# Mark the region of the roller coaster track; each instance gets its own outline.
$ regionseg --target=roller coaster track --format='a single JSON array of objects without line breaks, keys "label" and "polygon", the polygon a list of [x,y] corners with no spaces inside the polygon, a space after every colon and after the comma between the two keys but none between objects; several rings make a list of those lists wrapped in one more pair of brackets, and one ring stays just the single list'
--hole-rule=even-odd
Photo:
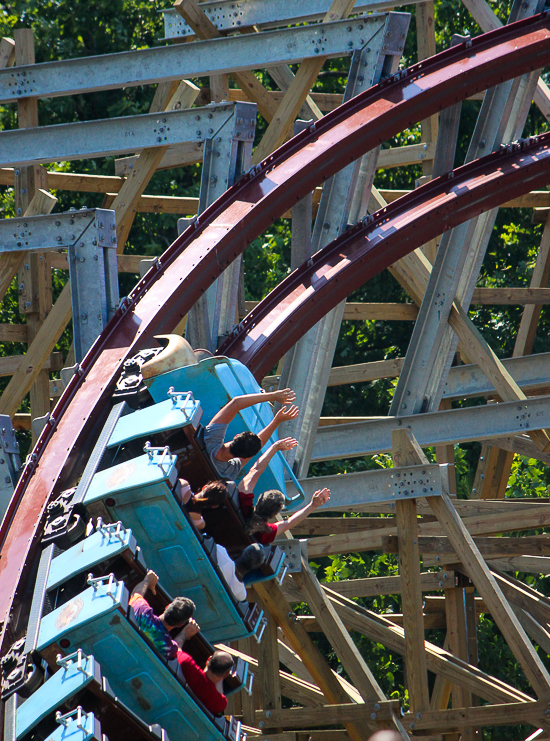
[{"label": "roller coaster track", "polygon": [[[14,635],[8,621],[17,621],[48,501],[77,480],[106,417],[113,388],[125,360],[152,342],[154,334],[170,332],[206,289],[248,244],[300,199],[347,164],[409,126],[473,94],[550,63],[550,18],[542,13],[473,39],[397,74],[351,100],[303,132],[250,171],[199,217],[171,246],[133,290],[89,352],[63,394],[29,458],[0,529],[0,614],[3,650]],[[446,228],[509,199],[511,188],[516,195],[548,181],[548,139],[545,135],[529,143],[525,149],[490,156],[457,171],[456,179],[442,178],[378,214],[370,224],[361,225],[327,248],[299,272],[310,284],[293,302],[290,278],[276,293],[294,317],[307,316],[307,320],[292,332],[292,341],[359,284],[443,229],[428,226],[429,214],[445,214]],[[248,330],[271,359],[285,346],[272,319],[277,310],[268,298],[229,343],[259,374],[273,361],[261,358],[245,338]],[[348,283],[347,259],[356,267],[362,264],[360,283]],[[339,257],[345,243],[346,255]]]},{"label": "roller coaster track", "polygon": [[550,133],[510,146],[447,174],[397,200],[351,228],[301,266],[283,281],[246,317],[219,349],[219,353],[239,359],[261,380],[277,361],[322,317],[367,281],[408,253],[444,232],[504,202],[506,198],[514,198],[547,182],[550,170]]}]

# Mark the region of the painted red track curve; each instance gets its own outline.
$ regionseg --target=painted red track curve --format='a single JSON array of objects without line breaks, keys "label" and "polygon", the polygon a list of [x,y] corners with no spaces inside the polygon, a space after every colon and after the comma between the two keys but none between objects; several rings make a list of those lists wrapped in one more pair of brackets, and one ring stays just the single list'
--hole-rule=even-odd
[{"label": "painted red track curve", "polygon": [[47,501],[80,473],[93,439],[105,419],[109,399],[124,360],[152,341],[154,334],[169,332],[215,279],[247,245],[296,202],[344,166],[403,129],[476,92],[550,63],[550,19],[544,13],[505,27],[448,50],[357,96],[322,119],[314,128],[294,138],[238,182],[200,216],[200,222],[180,236],[133,291],[127,304],[118,312],[83,361],[80,374],[74,377],[54,410],[55,421],[48,422],[34,450],[33,459],[26,466],[0,530],[1,555],[0,560],[0,619],[3,623],[3,641],[9,637],[8,620],[14,599],[20,598],[30,558],[37,547],[37,538]]},{"label": "painted red track curve", "polygon": [[349,230],[292,273],[249,313],[232,335],[219,349],[219,354],[231,356],[246,364],[259,380],[263,378],[284,354],[317,322],[352,292],[405,255],[446,231],[504,202],[547,184],[550,173],[550,132],[473,162],[433,181],[399,199]]}]

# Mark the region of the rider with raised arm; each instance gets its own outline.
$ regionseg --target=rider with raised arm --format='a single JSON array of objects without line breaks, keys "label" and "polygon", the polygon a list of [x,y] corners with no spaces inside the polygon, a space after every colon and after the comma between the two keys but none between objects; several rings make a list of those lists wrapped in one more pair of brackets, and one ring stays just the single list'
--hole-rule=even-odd
[{"label": "rider with raised arm", "polygon": [[[299,412],[298,408],[292,404],[296,397],[294,392],[288,389],[265,393],[261,392],[234,397],[216,414],[202,432],[202,438],[208,454],[211,460],[221,477],[234,481],[238,476],[243,465],[256,455],[267,442],[281,423],[296,418]],[[289,407],[283,406],[274,416],[273,420],[262,430],[257,434],[247,431],[238,434],[229,442],[225,442],[225,437],[228,426],[240,411],[253,405],[261,402],[278,402]]]},{"label": "rider with raised arm", "polygon": [[260,543],[264,545],[270,544],[279,536],[301,522],[313,511],[330,500],[330,491],[326,488],[316,491],[309,504],[291,515],[288,519],[274,523],[267,522],[280,514],[286,501],[284,495],[280,490],[268,490],[261,494],[255,506],[253,502],[253,492],[259,478],[276,452],[290,449],[297,446],[298,442],[294,438],[288,437],[275,442],[270,447],[257,461],[239,484],[238,493],[241,512],[247,521],[246,528],[247,533]]}]

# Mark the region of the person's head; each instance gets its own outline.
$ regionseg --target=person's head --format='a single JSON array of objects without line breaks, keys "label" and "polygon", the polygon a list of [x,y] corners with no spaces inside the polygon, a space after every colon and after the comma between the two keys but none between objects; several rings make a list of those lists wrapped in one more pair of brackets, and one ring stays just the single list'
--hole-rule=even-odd
[{"label": "person's head", "polygon": [[234,661],[231,655],[224,651],[216,650],[208,660],[206,664],[206,669],[213,677],[215,682],[225,679],[230,674],[233,668]]},{"label": "person's head", "polygon": [[254,513],[266,521],[273,518],[281,512],[284,506],[285,500],[284,494],[280,491],[275,489],[263,492],[258,499],[254,509]]},{"label": "person's head", "polygon": [[201,508],[206,507],[217,507],[223,503],[229,494],[227,487],[222,481],[212,481],[203,486],[199,492],[193,497],[193,503]]},{"label": "person's head", "polygon": [[249,431],[245,431],[236,435],[231,442],[229,446],[230,454],[235,457],[242,458],[250,458],[256,455],[261,450],[262,444],[261,440],[258,435]]},{"label": "person's head", "polygon": [[193,614],[195,609],[195,604],[191,599],[184,597],[177,597],[167,606],[162,616],[163,621],[168,628],[172,628],[179,627],[185,624]]},{"label": "person's head", "polygon": [[235,569],[237,577],[241,580],[245,574],[260,567],[264,562],[266,558],[265,550],[258,543],[250,545],[246,548],[235,562]]},{"label": "person's head", "polygon": [[285,499],[283,493],[277,490],[268,490],[260,495],[255,506],[253,513],[246,525],[246,531],[250,536],[259,533],[267,531],[267,521],[280,513],[284,506]]}]

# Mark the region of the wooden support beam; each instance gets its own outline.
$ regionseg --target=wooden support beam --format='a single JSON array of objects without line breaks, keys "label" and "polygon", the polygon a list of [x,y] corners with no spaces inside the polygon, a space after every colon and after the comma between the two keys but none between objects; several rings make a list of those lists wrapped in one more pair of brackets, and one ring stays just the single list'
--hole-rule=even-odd
[{"label": "wooden support beam", "polygon": [[[274,118],[278,107],[276,101],[268,92],[251,71],[245,71],[230,74],[240,86],[248,98],[257,104],[259,113],[269,122]],[[194,31],[198,39],[209,39],[222,37],[221,33],[194,0],[176,0],[174,7]],[[211,99],[215,100],[218,91],[214,90],[211,94]]]},{"label": "wooden support beam", "polygon": [[3,69],[13,65],[15,62],[15,42],[12,38],[4,37],[0,39],[0,69]]},{"label": "wooden support beam", "polygon": [[[546,535],[540,536],[514,537],[475,537],[474,542],[485,559],[528,554],[534,556],[550,556],[550,542]],[[418,538],[419,553],[432,556],[431,563],[436,554],[439,555],[438,563],[450,563],[458,561],[457,555],[448,538],[439,536],[422,536]],[[400,545],[396,536],[383,537],[382,545],[383,551],[387,553],[398,553]]]},{"label": "wooden support beam", "polygon": [[547,720],[545,713],[548,708],[547,702],[539,700],[534,702],[526,703],[515,703],[500,705],[488,705],[481,707],[474,707],[423,713],[421,718],[406,713],[402,720],[406,729],[414,732],[424,730],[434,731],[455,730],[461,727],[465,728],[477,726],[510,725],[525,723],[532,725],[536,728]]},{"label": "wooden support beam", "polygon": [[[7,287],[11,282],[10,273],[19,259],[18,275],[19,291],[19,311],[26,315],[28,339],[31,343],[37,335],[52,306],[51,272],[47,265],[46,255],[33,252],[16,255],[12,254],[6,256],[3,277]],[[48,209],[55,201],[49,203],[46,192],[47,184],[47,173],[45,168],[39,165],[17,168],[14,173],[15,209],[17,215],[24,215],[29,211],[29,207],[33,204],[33,210],[42,207]],[[33,418],[43,416],[50,411],[49,380],[47,371],[40,371],[36,376],[30,390],[31,413]],[[23,28],[14,30],[15,52],[15,62],[17,66],[35,64],[34,38],[32,30]],[[38,113],[38,101],[33,96],[17,101],[17,116],[19,128],[35,128],[39,126]],[[34,199],[40,189],[45,190],[36,201]],[[31,439],[35,442],[34,431]]]},{"label": "wooden support beam", "polygon": [[16,324],[0,323],[0,342],[13,342],[26,343],[28,338],[27,324]]},{"label": "wooden support beam", "polygon": [[[418,61],[434,56],[436,52],[435,31],[435,24],[434,5],[433,0],[417,4],[415,10],[416,22],[417,56]],[[439,117],[437,114],[427,119],[421,121],[421,141],[434,146],[437,139],[438,131]],[[422,165],[422,172],[424,176],[431,176],[433,168],[433,160],[426,160]]]},{"label": "wooden support beam", "polygon": [[526,555],[492,561],[488,561],[488,565],[493,569],[497,569],[501,571],[514,572],[519,572],[535,574],[550,574],[550,558],[537,556],[524,556]]},{"label": "wooden support beam", "polygon": [[399,712],[399,701],[378,701],[374,703],[329,705],[315,708],[292,708],[269,713],[262,710],[256,712],[256,722],[266,729],[277,727],[285,729],[312,728],[323,726],[340,725],[346,722],[352,722],[360,724],[374,720],[391,720],[394,712]]},{"label": "wooden support beam", "polygon": [[[533,699],[524,693],[494,677],[490,676],[431,643],[425,640],[426,661],[428,669],[436,674],[440,674],[452,682],[470,688],[472,692],[491,702],[529,702]],[[323,587],[342,618],[349,627],[392,650],[404,655],[406,643],[403,629],[393,624],[383,616],[378,615],[339,595],[327,587]]]},{"label": "wooden support beam", "polygon": [[[10,376],[17,372],[21,365],[26,362],[26,355],[0,356],[0,377],[5,377]],[[43,368],[47,371],[54,371],[59,370],[64,367],[63,360],[63,355],[59,351],[51,354],[45,360]]]},{"label": "wooden support beam", "polygon": [[[198,207],[198,199],[173,196],[163,196],[141,195],[136,204],[136,212],[141,213],[171,213],[180,216],[193,216],[197,213]],[[102,208],[112,208],[112,205],[116,198],[116,193],[107,193],[102,204]]]},{"label": "wooden support beam", "polygon": [[[330,587],[334,592],[347,598],[364,597],[372,597],[383,595],[399,594],[401,590],[401,576],[386,576],[384,577],[374,577],[359,579],[344,580],[337,582],[321,582],[322,586]],[[444,571],[442,572],[427,572],[421,573],[421,588],[423,592],[441,590],[454,587],[455,576],[453,571]],[[285,580],[281,590],[289,602],[301,602],[301,593],[295,584]]]},{"label": "wooden support beam", "polygon": [[[326,59],[324,56],[319,58],[303,60],[292,82],[288,88],[275,114],[253,156],[252,165],[259,163],[285,141],[293,126],[295,118],[303,104]],[[333,0],[322,22],[331,22],[348,16],[356,0]]]},{"label": "wooden support beam", "polygon": [[279,673],[279,660],[277,630],[277,625],[270,613],[264,610],[267,623],[260,643],[258,647],[258,667],[259,671],[258,684],[260,707],[264,710],[281,710],[281,687]]},{"label": "wooden support beam", "polygon": [[493,576],[507,599],[533,616],[533,618],[543,625],[550,625],[550,599],[533,588],[506,574],[493,570]]},{"label": "wooden support beam", "polygon": [[394,518],[366,516],[352,517],[354,516],[336,517],[313,517],[311,516],[291,529],[294,536],[328,535],[358,531],[373,530],[377,530],[381,528],[385,528],[395,523]]},{"label": "wooden support beam", "polygon": [[[124,183],[124,177],[106,176],[48,171],[48,185],[53,189],[83,192],[94,192],[99,193],[118,192]],[[15,181],[14,168],[0,168],[0,185],[14,186]]]},{"label": "wooden support beam", "polygon": [[[523,392],[507,370],[502,362],[491,349],[479,331],[471,321],[461,306],[453,305],[448,322],[459,338],[461,349],[465,349],[468,358],[476,362],[492,384],[503,401],[525,400],[527,398]],[[544,429],[528,432],[534,442],[543,450],[550,446],[550,438]]]},{"label": "wooden support beam", "polygon": [[[464,518],[464,525],[471,535],[486,535],[532,529],[543,527],[550,525],[550,506],[546,504],[541,504],[519,510],[511,517],[510,510],[502,512],[493,512],[493,514],[468,516]],[[385,529],[350,533],[331,536],[322,536],[308,540],[308,557],[313,558],[325,555],[338,554],[356,551],[382,550],[382,537],[397,535],[397,527],[389,527]],[[443,535],[444,531],[438,522],[428,522],[419,526],[419,535]]]},{"label": "wooden support beam", "polygon": [[550,676],[533,647],[530,641],[478,550],[470,534],[453,506],[452,502],[444,492],[440,497],[431,497],[429,503],[479,592],[484,599],[490,612],[514,655],[518,661],[537,695],[542,699],[550,699]]},{"label": "wooden support beam", "polygon": [[[456,656],[468,661],[467,629],[464,610],[464,588],[456,587],[453,589],[447,590],[445,594],[446,619],[447,631],[446,635],[449,645],[448,650]],[[472,693],[462,686],[452,684],[451,688],[452,704],[453,708],[460,708],[469,707],[472,703]],[[464,726],[458,730],[465,732]]]},{"label": "wooden support beam", "polygon": [[[418,529],[416,505],[415,500],[401,500],[396,502],[396,522],[399,541],[399,574],[401,578],[401,586],[402,604],[405,635],[407,641],[405,657],[406,677],[412,712],[421,712],[429,708],[429,697],[426,662],[424,647],[424,631],[420,566],[418,543]],[[408,444],[408,440],[404,430],[392,430],[392,446],[394,467],[415,465],[422,461],[417,460],[415,452]]]},{"label": "wooden support beam", "polygon": [[[299,655],[310,674],[323,693],[330,704],[345,703],[349,701],[348,696],[334,676],[321,653],[302,626],[293,619],[291,610],[278,585],[273,580],[255,584],[255,590],[269,610],[295,652]],[[364,737],[362,729],[352,724],[346,724],[346,729],[353,740],[361,741]]]},{"label": "wooden support beam", "polygon": [[350,636],[338,614],[321,588],[306,560],[302,558],[302,571],[292,575],[292,581],[296,584],[313,614],[317,619],[325,635],[329,641],[353,684],[365,702],[386,700],[383,692]]}]

